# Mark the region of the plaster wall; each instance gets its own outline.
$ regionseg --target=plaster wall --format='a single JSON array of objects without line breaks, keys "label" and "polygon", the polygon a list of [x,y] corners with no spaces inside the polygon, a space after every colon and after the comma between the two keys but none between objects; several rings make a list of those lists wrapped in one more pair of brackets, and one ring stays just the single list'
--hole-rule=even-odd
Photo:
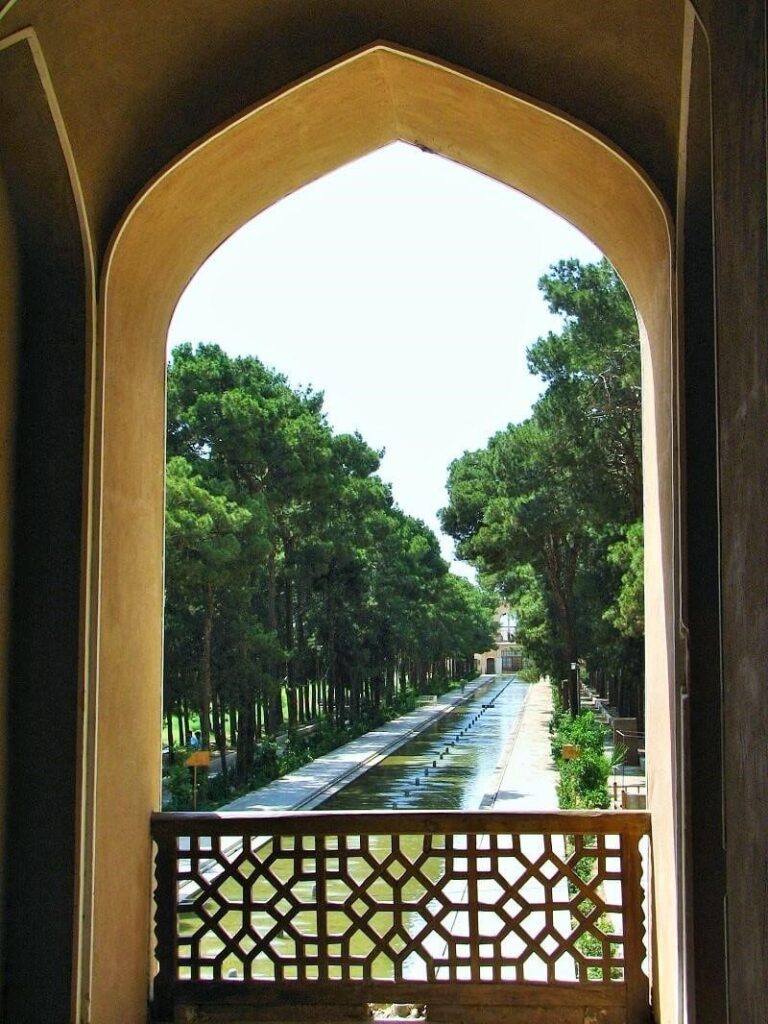
[{"label": "plaster wall", "polygon": [[577,224],[606,251],[627,283],[640,312],[646,392],[647,463],[648,639],[653,683],[649,711],[658,725],[658,742],[647,754],[655,793],[654,815],[660,838],[655,876],[660,943],[657,993],[669,1021],[676,1020],[677,904],[674,858],[673,768],[670,681],[674,655],[672,534],[671,333],[669,230],[663,204],[631,163],[604,141],[563,117],[473,76],[393,47],[379,45],[288,89],[209,136],[172,165],[138,197],[115,236],[103,284],[101,333],[103,353],[103,486],[99,652],[99,752],[94,775],[96,810],[94,875],[92,1016],[101,1023],[141,1020],[149,975],[151,851],[146,821],[159,799],[158,777],[151,769],[160,739],[163,495],[164,347],[168,322],[183,286],[209,252],[242,223],[295,188],[397,137],[425,146],[526,191]]},{"label": "plaster wall", "polygon": [[[12,518],[2,526],[11,533],[13,560],[9,600],[1,604],[10,621],[6,714],[1,745],[8,772],[4,842],[7,858],[4,925],[5,956],[1,1016],[18,1024],[67,1021],[70,1013],[77,869],[78,750],[81,704],[81,579],[86,353],[88,341],[87,290],[82,233],[65,153],[31,41],[25,35],[0,43],[0,93],[4,101],[0,124],[0,163],[4,177],[1,240],[11,273],[7,278],[3,262],[4,313],[3,352],[15,377],[13,402],[0,403],[0,421],[4,430],[13,422]],[[3,460],[2,487],[8,483],[8,463]]]},{"label": "plaster wall", "polygon": [[651,919],[646,924],[654,938],[651,962],[653,1003],[658,1019],[664,1023],[683,1020],[678,978],[683,956],[680,929],[681,892],[678,873],[679,809],[677,798],[678,771],[675,687],[677,650],[674,580],[675,543],[672,511],[676,497],[673,470],[675,455],[672,409],[673,398],[670,287],[669,263],[656,262],[656,303],[648,309],[647,317],[639,315],[643,385],[643,421],[645,600],[646,756],[649,808],[652,814],[653,844]]},{"label": "plaster wall", "polygon": [[766,8],[764,3],[735,4],[711,2],[702,4],[705,28],[709,35],[712,61],[712,105],[715,304],[716,308],[722,613],[724,791],[724,826],[727,878],[725,899],[729,1013],[731,1022],[754,1024],[765,1021],[768,1010],[768,759],[768,704],[765,700],[768,658],[768,630],[766,497],[768,493],[768,254],[766,155],[768,136],[766,124]]},{"label": "plaster wall", "polygon": [[[680,77],[684,2],[660,0],[608,5],[602,0],[506,0],[393,3],[389,0],[290,0],[253,4],[224,0],[191,9],[184,0],[81,0],[76,4],[17,0],[0,5],[0,52],[14,32],[32,25],[47,63],[44,86],[55,89],[72,150],[99,259],[126,208],[147,213],[134,242],[121,234],[104,280],[101,338],[107,362],[94,362],[90,385],[107,418],[103,446],[83,388],[92,352],[77,217],[56,132],[28,52],[0,53],[2,167],[24,257],[17,294],[23,313],[15,391],[17,463],[29,471],[14,486],[14,557],[22,581],[14,587],[11,650],[16,663],[6,729],[17,781],[6,832],[20,901],[5,916],[14,956],[5,973],[16,1002],[5,1014],[15,1021],[68,1019],[70,970],[84,986],[77,1007],[87,1017],[91,962],[72,951],[73,869],[90,861],[77,855],[77,772],[86,747],[78,721],[85,692],[78,666],[83,647],[104,641],[100,688],[89,691],[90,731],[104,725],[99,761],[90,756],[80,816],[97,794],[96,905],[83,908],[97,938],[93,1020],[141,1020],[149,943],[147,811],[157,802],[157,781],[140,767],[159,735],[159,651],[162,459],[154,429],[161,420],[162,340],[175,299],[200,262],[239,224],[292,189],[394,137],[419,142],[527,190],[580,225],[612,257],[637,303],[644,332],[648,586],[650,785],[655,834],[656,969],[663,1024],[684,1019],[676,991],[681,924],[714,934],[722,904],[729,959],[697,946],[695,955],[726,973],[731,1021],[765,1021],[768,872],[764,831],[768,814],[765,681],[768,646],[765,497],[768,492],[766,294],[766,8],[763,0],[696,0],[711,61],[711,100],[695,100],[690,135],[684,125],[688,95]],[[217,126],[304,75],[382,37],[455,63],[559,110],[587,122],[642,165],[696,244],[678,246],[676,271],[653,203],[604,172],[593,132],[582,149],[573,133],[552,145],[537,121],[412,64],[397,72],[327,83],[327,101],[283,104],[266,134]],[[82,466],[96,469],[86,517],[95,554],[101,546],[99,466],[106,457],[103,604],[81,575]],[[670,344],[671,273],[687,308],[680,349]],[[171,160],[176,175],[154,205],[133,198]],[[700,891],[680,922],[678,875],[687,858]],[[38,741],[55,755],[44,771],[25,749],[27,719],[37,714]],[[678,454],[671,425],[683,389],[690,410]],[[28,950],[47,947],[44,977],[27,971]],[[706,753],[710,735],[720,735],[723,779]],[[201,168],[195,140],[221,141]],[[722,673],[707,670],[716,654],[722,600]],[[32,697],[37,685],[58,711],[41,714]],[[46,893],[34,893],[30,880],[42,870],[52,879]],[[679,818],[674,801],[690,795],[693,818]],[[699,1011],[720,1024],[705,986]],[[688,653],[677,635],[678,617],[691,628]],[[150,464],[139,460],[134,435],[147,441]],[[722,815],[721,843],[699,841],[718,832],[716,803]],[[682,511],[681,494],[693,481],[699,488]],[[51,836],[47,855],[35,843],[41,828]],[[330,122],[326,136],[311,119],[317,111]],[[686,573],[695,591],[694,608],[683,593]],[[680,159],[687,144],[696,150],[696,161]],[[116,294],[118,282],[128,282],[134,293]],[[138,938],[125,945],[126,922]],[[685,554],[689,532],[697,549]]]},{"label": "plaster wall", "polygon": [[80,0],[76,3],[18,0],[0,6],[3,35],[32,24],[45,54],[77,160],[97,253],[102,255],[119,219],[145,184],[178,154],[254,103],[380,39],[466,67],[592,124],[645,167],[670,204],[674,201],[679,108],[678,77],[683,0],[644,0],[607,4],[602,0],[481,0],[324,0],[321,4],[300,0],[222,0],[190,6],[188,0]]},{"label": "plaster wall", "polygon": [[679,344],[677,360],[681,470],[680,617],[686,641],[678,673],[680,748],[685,751],[679,788],[685,846],[680,850],[681,880],[689,909],[681,924],[693,956],[688,959],[685,983],[697,1024],[718,1024],[727,1019],[724,908],[725,888],[723,834],[722,686],[716,353],[712,219],[710,58],[706,37],[697,19],[691,18],[687,85],[687,117],[681,137],[680,197],[678,206],[679,314]]},{"label": "plaster wall", "polygon": [[[16,369],[16,349],[19,339],[18,321],[19,313],[19,271],[16,233],[10,207],[10,197],[4,180],[0,175],[0,265],[3,269],[0,279],[0,735],[7,736],[8,651],[10,630],[10,607],[12,560],[11,546],[13,509],[14,425],[14,392]],[[4,743],[0,749],[0,863],[0,906],[4,905],[6,806],[8,780],[6,747]],[[3,936],[0,928],[0,972],[3,964]]]},{"label": "plaster wall", "polygon": [[521,654],[521,648],[516,644],[505,644],[494,648],[479,654],[475,654],[475,661],[479,668],[481,674],[486,674],[486,666],[489,658],[494,660],[495,668],[495,674],[502,674],[502,655],[507,654],[512,654],[516,655]]}]

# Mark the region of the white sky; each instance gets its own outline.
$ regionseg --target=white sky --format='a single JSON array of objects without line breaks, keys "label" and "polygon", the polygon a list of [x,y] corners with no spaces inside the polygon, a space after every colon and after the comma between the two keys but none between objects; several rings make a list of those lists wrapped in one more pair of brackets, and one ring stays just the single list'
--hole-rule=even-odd
[{"label": "white sky", "polygon": [[[546,309],[536,282],[555,260],[572,257],[592,262],[602,255],[578,230],[539,204],[488,177],[402,143],[395,143],[340,169],[281,201],[241,228],[203,264],[183,294],[170,325],[169,343],[213,341],[231,355],[253,354],[285,374],[293,385],[309,385],[324,392],[327,418],[337,432],[358,430],[371,446],[386,449],[380,474],[392,484],[395,500],[408,513],[424,520],[441,536],[445,558],[452,559],[452,542],[440,534],[435,511],[446,503],[447,467],[453,458],[484,445],[494,432],[527,416],[541,384],[526,372],[525,347],[560,323]],[[455,562],[453,569],[471,576],[470,568]]]}]

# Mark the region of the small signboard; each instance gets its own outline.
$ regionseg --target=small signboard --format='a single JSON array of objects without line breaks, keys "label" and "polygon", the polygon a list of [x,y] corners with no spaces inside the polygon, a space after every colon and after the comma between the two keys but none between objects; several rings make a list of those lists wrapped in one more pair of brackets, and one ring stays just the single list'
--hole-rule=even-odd
[{"label": "small signboard", "polygon": [[209,767],[211,758],[210,751],[206,750],[201,750],[192,753],[185,761],[185,765],[192,768],[205,767]]}]

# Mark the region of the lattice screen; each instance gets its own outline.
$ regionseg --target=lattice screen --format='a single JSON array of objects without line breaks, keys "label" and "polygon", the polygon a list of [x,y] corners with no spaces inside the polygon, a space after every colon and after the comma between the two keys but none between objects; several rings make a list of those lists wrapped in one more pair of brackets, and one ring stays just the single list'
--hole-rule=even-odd
[{"label": "lattice screen", "polygon": [[178,900],[176,913],[177,977],[181,980],[392,980],[522,982],[623,982],[625,965],[622,865],[622,843],[638,844],[638,836],[462,834],[434,835],[296,835],[269,837],[207,835],[177,840]]}]

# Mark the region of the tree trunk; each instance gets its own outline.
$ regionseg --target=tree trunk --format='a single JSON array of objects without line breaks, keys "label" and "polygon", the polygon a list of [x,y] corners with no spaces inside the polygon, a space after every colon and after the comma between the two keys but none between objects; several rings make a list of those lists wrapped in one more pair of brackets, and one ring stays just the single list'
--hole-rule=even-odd
[{"label": "tree trunk", "polygon": [[304,619],[305,615],[305,589],[300,578],[296,582],[295,643],[294,676],[299,695],[299,718],[301,723],[305,723],[310,717],[308,682],[308,665]]},{"label": "tree trunk", "polygon": [[221,702],[215,695],[214,700],[213,717],[216,743],[221,763],[221,771],[225,792],[228,786],[228,771],[226,759],[226,740],[224,724],[224,715]]},{"label": "tree trunk", "polygon": [[238,782],[242,785],[246,783],[253,768],[255,748],[255,734],[254,705],[251,697],[246,697],[241,702],[238,711],[238,730],[236,754],[236,774]]},{"label": "tree trunk", "polygon": [[172,710],[169,709],[166,715],[167,727],[167,736],[169,752],[168,760],[169,764],[175,764],[175,749],[173,725],[173,715]]},{"label": "tree trunk", "polygon": [[[266,721],[268,734],[275,735],[280,732],[283,724],[282,701],[282,676],[281,667],[272,659],[270,666],[270,681],[267,705],[267,716]],[[277,609],[277,566],[276,547],[273,543],[268,560],[267,615],[268,627],[275,637],[279,637]]]},{"label": "tree trunk", "polygon": [[386,662],[384,670],[384,688],[383,699],[384,703],[389,703],[393,697],[395,681],[395,673],[393,661],[391,659]]},{"label": "tree trunk", "polygon": [[201,675],[200,704],[200,721],[202,738],[201,749],[208,750],[210,745],[210,731],[209,710],[211,702],[211,647],[214,613],[214,597],[213,584],[208,582],[206,592],[206,604],[203,628],[203,641]]},{"label": "tree trunk", "polygon": [[297,726],[296,662],[296,652],[294,648],[294,590],[291,572],[292,544],[290,537],[285,537],[283,541],[285,562],[284,579],[284,646],[286,653],[286,670],[285,674],[286,700],[289,730],[295,730]]}]

